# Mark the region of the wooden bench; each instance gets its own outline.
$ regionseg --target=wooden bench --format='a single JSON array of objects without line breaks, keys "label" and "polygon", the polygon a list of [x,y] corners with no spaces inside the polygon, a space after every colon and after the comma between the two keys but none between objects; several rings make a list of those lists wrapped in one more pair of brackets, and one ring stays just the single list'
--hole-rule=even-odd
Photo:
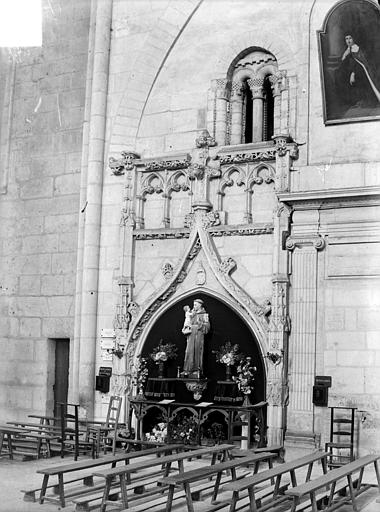
[{"label": "wooden bench", "polygon": [[[230,471],[232,480],[236,481],[236,469],[242,466],[255,465],[254,473],[257,473],[260,463],[266,461],[271,469],[272,467],[272,461],[277,455],[269,452],[264,452],[259,454],[252,454],[234,459],[215,464],[209,467],[204,467],[190,471],[184,472],[178,475],[169,476],[162,479],[164,485],[169,486],[169,490],[166,509],[166,512],[170,512],[172,507],[173,495],[176,487],[183,487],[186,495],[186,500],[188,511],[193,512],[194,508],[191,493],[190,484],[216,475],[216,479],[212,496],[212,501],[216,501],[223,471]],[[214,506],[209,510],[216,510],[226,506],[226,502]]]},{"label": "wooden bench", "polygon": [[40,458],[42,448],[43,446],[48,454],[50,450],[50,442],[59,438],[59,436],[42,431],[7,424],[7,425],[0,425],[0,455],[3,450],[6,438],[7,451],[6,453],[11,460],[15,454],[19,455]]},{"label": "wooden bench", "polygon": [[229,511],[234,512],[242,490],[248,492],[250,507],[250,511],[264,510],[268,507],[260,507],[261,503],[258,503],[258,497],[256,491],[258,485],[267,481],[275,479],[273,490],[272,498],[270,506],[274,506],[276,499],[278,504],[285,499],[290,499],[279,495],[282,476],[289,473],[292,486],[297,487],[296,470],[307,466],[306,483],[310,480],[314,463],[317,462],[322,462],[323,473],[327,473],[327,453],[319,451],[280,465],[273,468],[250,477],[248,477],[241,481],[231,482],[224,486],[224,491],[232,491],[232,499]]},{"label": "wooden bench", "polygon": [[[31,489],[23,492],[27,494],[27,501],[31,501],[34,493],[40,490],[39,502],[42,504],[45,500],[59,503],[63,508],[65,505],[65,483],[71,483],[75,481],[82,480],[83,476],[76,479],[64,482],[63,478],[65,474],[86,470],[91,470],[99,466],[110,464],[112,468],[116,468],[117,462],[124,462],[127,466],[130,460],[138,457],[164,454],[168,452],[183,450],[184,446],[181,444],[174,444],[148,450],[143,450],[138,452],[124,453],[113,456],[108,456],[97,459],[87,459],[68,464],[63,464],[38,470],[37,472],[44,475],[41,489]],[[58,484],[49,487],[58,488],[58,498],[51,496],[46,496],[46,492],[50,476],[57,476]],[[70,497],[83,493],[83,489],[76,489],[70,493]],[[89,488],[84,490],[89,493]]]},{"label": "wooden bench", "polygon": [[[332,510],[336,508],[336,504],[332,504],[338,481],[346,479],[353,510],[358,512],[356,500],[356,496],[365,490],[366,487],[362,482],[363,475],[365,467],[373,463],[377,479],[379,490],[380,492],[380,476],[378,464],[378,459],[380,458],[380,454],[370,454],[340,467],[332,470],[326,474],[316,479],[300,485],[286,491],[285,494],[293,499],[292,512],[295,512],[299,506],[301,498],[308,495],[313,512],[317,512],[317,502],[323,498],[328,496],[328,502],[326,511]],[[352,478],[352,473],[360,472],[355,489]],[[330,491],[324,491],[318,496],[316,492],[331,485]]]},{"label": "wooden bench", "polygon": [[[135,463],[125,467],[119,467],[102,471],[95,472],[94,476],[102,477],[106,480],[102,502],[100,508],[101,512],[105,511],[106,507],[109,503],[109,493],[113,484],[115,479],[119,479],[121,494],[121,505],[124,509],[128,507],[127,484],[130,483],[130,476],[132,472],[139,471],[159,465],[163,466],[164,477],[168,476],[173,463],[178,463],[178,469],[181,474],[184,470],[184,460],[191,458],[212,455],[215,453],[222,453],[223,461],[231,457],[230,452],[234,445],[230,444],[222,444],[214,446],[202,448],[197,450],[193,450],[189,453],[181,453],[162,457],[158,460],[151,460]],[[158,487],[156,492],[161,492],[164,487]]]}]

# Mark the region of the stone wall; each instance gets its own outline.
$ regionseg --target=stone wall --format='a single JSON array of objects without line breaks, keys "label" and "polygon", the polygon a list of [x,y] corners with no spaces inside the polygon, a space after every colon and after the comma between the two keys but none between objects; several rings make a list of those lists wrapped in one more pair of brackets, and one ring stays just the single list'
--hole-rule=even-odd
[{"label": "stone wall", "polygon": [[[8,82],[2,90],[5,101],[13,94],[10,117],[6,118],[7,110],[3,109],[1,141],[2,160],[9,163],[8,175],[5,167],[1,168],[3,188],[0,198],[1,278],[1,342],[0,411],[3,420],[21,418],[31,413],[52,413],[54,374],[54,338],[73,338],[74,298],[76,270],[77,227],[78,222],[83,113],[84,109],[90,2],[73,0],[43,2],[43,47],[12,51],[14,64],[10,63],[11,55],[1,61],[1,76],[8,76]],[[9,147],[5,142],[9,137]]]},{"label": "stone wall", "polygon": [[[175,151],[191,151],[199,131],[205,127],[210,116],[209,92],[213,80],[224,78],[233,59],[246,48],[259,46],[273,53],[281,70],[286,70],[289,81],[288,101],[290,134],[299,144],[300,153],[290,172],[290,192],[284,201],[296,210],[290,235],[298,238],[289,257],[290,295],[292,330],[289,341],[290,402],[288,419],[290,429],[322,433],[322,442],[326,440],[328,419],[327,410],[313,407],[310,398],[315,374],[332,376],[331,403],[346,405],[357,404],[367,419],[361,424],[364,434],[360,449],[370,449],[377,420],[380,397],[373,394],[378,360],[374,344],[379,332],[371,317],[377,314],[378,302],[377,293],[379,270],[375,265],[378,237],[378,222],[365,187],[379,186],[377,169],[380,159],[379,146],[373,142],[377,124],[372,122],[324,126],[317,33],[334,1],[277,2],[275,7],[268,1],[257,2],[197,1],[154,3],[154,10],[144,2],[114,2],[114,31],[110,62],[108,155],[118,157],[121,150],[138,151],[142,157],[155,157]],[[256,238],[238,244],[228,239],[214,239],[217,248],[223,256],[233,256],[238,264],[234,277],[254,297],[264,299],[270,289],[271,255],[267,236],[260,240],[260,252],[255,250]],[[265,196],[257,190],[256,221],[267,222],[273,212]],[[122,194],[123,182],[107,175],[103,186],[109,202]],[[236,223],[239,216],[239,190],[232,190],[224,200],[228,207],[231,223]],[[361,380],[354,398],[349,387],[351,370]],[[113,324],[109,305],[98,329]],[[337,235],[350,238],[351,242],[342,244],[332,241]],[[325,204],[322,217],[312,200]],[[357,340],[360,347],[353,348],[343,340]],[[350,209],[348,198],[362,197]],[[113,244],[117,245],[118,230],[115,222]],[[365,240],[359,237],[364,226],[369,235]],[[158,255],[155,260],[155,270],[161,266]],[[142,283],[137,283],[136,292],[142,290]],[[343,208],[339,198],[347,201]],[[369,262],[369,274],[364,274]],[[151,220],[158,223],[154,214]]]}]

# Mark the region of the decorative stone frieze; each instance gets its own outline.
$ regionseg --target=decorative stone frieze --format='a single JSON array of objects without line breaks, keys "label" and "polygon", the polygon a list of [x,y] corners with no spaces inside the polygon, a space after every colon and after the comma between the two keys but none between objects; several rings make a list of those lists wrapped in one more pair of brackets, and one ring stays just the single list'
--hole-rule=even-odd
[{"label": "decorative stone frieze", "polygon": [[264,148],[261,150],[255,150],[251,151],[226,154],[219,154],[218,157],[221,165],[231,164],[236,163],[257,162],[262,161],[270,161],[275,160],[276,156],[276,148]]},{"label": "decorative stone frieze", "polygon": [[145,167],[146,171],[157,171],[172,170],[187,169],[190,165],[190,159],[185,159],[179,160],[178,159],[172,160],[157,160],[146,162]]}]

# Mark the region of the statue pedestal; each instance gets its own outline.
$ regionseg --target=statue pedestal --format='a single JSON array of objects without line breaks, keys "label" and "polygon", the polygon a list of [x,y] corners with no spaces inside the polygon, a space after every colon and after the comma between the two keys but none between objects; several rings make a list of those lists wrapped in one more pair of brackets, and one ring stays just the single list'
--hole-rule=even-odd
[{"label": "statue pedestal", "polygon": [[206,389],[207,385],[208,379],[184,378],[185,379],[181,379],[185,384],[187,389],[191,392],[193,393],[194,400],[200,400],[202,396],[203,391]]}]

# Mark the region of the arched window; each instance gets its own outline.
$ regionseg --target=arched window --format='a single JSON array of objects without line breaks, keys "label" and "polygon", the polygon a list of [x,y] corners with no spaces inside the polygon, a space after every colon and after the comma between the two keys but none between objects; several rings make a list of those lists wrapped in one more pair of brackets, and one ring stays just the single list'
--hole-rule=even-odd
[{"label": "arched window", "polygon": [[214,136],[220,145],[232,145],[263,142],[271,140],[279,126],[280,113],[280,96],[285,80],[285,73],[279,71],[277,61],[274,55],[264,49],[258,48],[251,48],[237,57],[231,64],[228,70],[226,79],[219,79],[214,81],[215,86],[213,103],[214,117]]}]

